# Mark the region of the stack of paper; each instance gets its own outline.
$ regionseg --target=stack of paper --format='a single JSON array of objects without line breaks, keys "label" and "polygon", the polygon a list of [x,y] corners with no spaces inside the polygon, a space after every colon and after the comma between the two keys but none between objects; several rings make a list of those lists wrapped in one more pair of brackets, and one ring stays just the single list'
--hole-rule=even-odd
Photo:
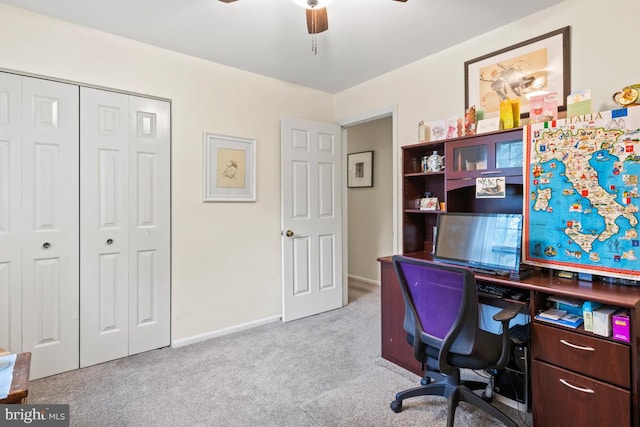
[{"label": "stack of paper", "polygon": [[568,313],[564,310],[554,309],[549,309],[536,315],[535,318],[538,320],[559,325],[566,326],[572,328],[576,328],[583,323],[583,318],[580,316],[574,314]]},{"label": "stack of paper", "polygon": [[545,311],[539,313],[539,316],[546,318],[557,320],[567,314],[566,310],[552,308]]}]

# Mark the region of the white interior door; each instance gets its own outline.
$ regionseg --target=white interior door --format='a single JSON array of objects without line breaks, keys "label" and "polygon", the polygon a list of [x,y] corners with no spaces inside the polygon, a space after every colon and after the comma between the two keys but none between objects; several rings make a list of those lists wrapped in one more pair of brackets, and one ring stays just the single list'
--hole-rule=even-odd
[{"label": "white interior door", "polygon": [[78,86],[39,79],[23,77],[22,109],[23,227],[22,253],[23,259],[22,280],[23,296],[22,313],[23,335],[23,350],[32,352],[31,379],[78,368],[79,359],[79,168],[79,94]]},{"label": "white interior door", "polygon": [[80,306],[81,312],[80,335],[80,368],[123,357],[128,355],[128,259],[129,255],[128,198],[128,95],[83,87],[81,91],[81,139],[80,156],[81,160],[80,181],[81,200],[80,249],[81,262],[80,279]]},{"label": "white interior door", "polygon": [[22,214],[21,120],[21,76],[0,72],[0,347],[15,353],[22,352],[21,332],[22,246],[21,218]]},{"label": "white interior door", "polygon": [[129,355],[169,345],[170,341],[170,106],[168,102],[139,97],[129,96],[129,255]]},{"label": "white interior door", "polygon": [[343,299],[342,246],[342,154],[340,127],[335,125],[288,119],[283,119],[281,125],[281,145],[282,167],[281,173],[282,207],[283,321],[289,321],[341,307]]}]

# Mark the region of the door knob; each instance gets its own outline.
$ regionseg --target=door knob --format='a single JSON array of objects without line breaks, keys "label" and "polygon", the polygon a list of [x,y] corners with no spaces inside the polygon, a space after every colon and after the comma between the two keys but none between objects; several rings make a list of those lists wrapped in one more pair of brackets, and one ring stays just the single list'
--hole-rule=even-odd
[{"label": "door knob", "polygon": [[43,243],[42,247],[43,249],[47,249],[51,247],[51,244],[48,242],[44,242],[46,243]]},{"label": "door knob", "polygon": [[106,240],[106,244],[109,245],[113,244],[113,239],[110,239],[110,238]]},{"label": "door knob", "polygon": [[294,232],[291,230],[287,230],[286,232],[286,236],[289,237],[290,237],[294,236]]}]

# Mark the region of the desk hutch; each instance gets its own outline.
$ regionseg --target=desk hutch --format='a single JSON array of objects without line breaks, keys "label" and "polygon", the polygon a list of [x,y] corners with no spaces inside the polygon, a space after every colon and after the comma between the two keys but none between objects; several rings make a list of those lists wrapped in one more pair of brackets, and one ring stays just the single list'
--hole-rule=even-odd
[{"label": "desk hutch", "polygon": [[[477,281],[519,289],[528,293],[529,301],[507,301],[522,304],[522,312],[531,315],[531,399],[534,426],[543,427],[552,425],[627,426],[640,427],[640,311],[640,287],[559,278],[549,271],[536,269],[532,276],[521,280],[513,280],[503,277],[476,275]],[[406,146],[402,150],[403,174],[403,254],[429,260],[433,244],[433,231],[439,211],[422,211],[416,208],[416,200],[428,192],[445,203],[446,211],[522,213],[523,188],[522,165],[523,142],[521,128],[511,130]],[[544,309],[549,296],[576,298],[629,309],[631,322],[631,343],[626,343],[585,331],[582,327],[572,329],[540,322],[533,318],[536,313]],[[404,305],[398,281],[389,257],[381,257],[382,357],[422,376],[420,364],[416,361],[403,329]],[[505,177],[506,197],[497,199],[476,199],[475,194],[475,178],[487,176]],[[420,170],[421,158],[435,152],[445,156],[445,171],[424,173]]]}]

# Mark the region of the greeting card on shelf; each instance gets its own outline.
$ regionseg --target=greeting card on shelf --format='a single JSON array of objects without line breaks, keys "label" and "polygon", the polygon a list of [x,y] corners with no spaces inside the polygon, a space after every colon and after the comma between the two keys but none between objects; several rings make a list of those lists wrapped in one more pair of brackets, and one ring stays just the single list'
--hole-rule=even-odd
[{"label": "greeting card on shelf", "polygon": [[439,120],[430,123],[430,141],[436,141],[445,139],[447,135],[447,125],[446,120]]},{"label": "greeting card on shelf", "polygon": [[465,110],[465,130],[464,132],[465,136],[476,135],[476,109],[475,105],[471,106]]},{"label": "greeting card on shelf", "polygon": [[447,131],[446,138],[448,139],[457,137],[463,135],[458,135],[458,120],[460,120],[456,117],[452,117],[446,120],[447,126]]},{"label": "greeting card on shelf", "polygon": [[420,121],[418,124],[418,141],[421,142],[428,142],[430,137],[430,130],[429,125],[424,122],[425,121]]},{"label": "greeting card on shelf", "polygon": [[493,118],[484,119],[478,121],[476,131],[478,134],[487,132],[498,131],[500,126],[500,117],[495,117]]},{"label": "greeting card on shelf", "polygon": [[556,120],[558,115],[558,95],[556,91],[542,95],[532,96],[529,101],[530,103],[530,118],[529,123],[539,123]]},{"label": "greeting card on shelf", "polygon": [[567,118],[582,115],[591,114],[592,110],[591,105],[591,94],[589,88],[584,90],[578,90],[571,93],[567,98]]}]

